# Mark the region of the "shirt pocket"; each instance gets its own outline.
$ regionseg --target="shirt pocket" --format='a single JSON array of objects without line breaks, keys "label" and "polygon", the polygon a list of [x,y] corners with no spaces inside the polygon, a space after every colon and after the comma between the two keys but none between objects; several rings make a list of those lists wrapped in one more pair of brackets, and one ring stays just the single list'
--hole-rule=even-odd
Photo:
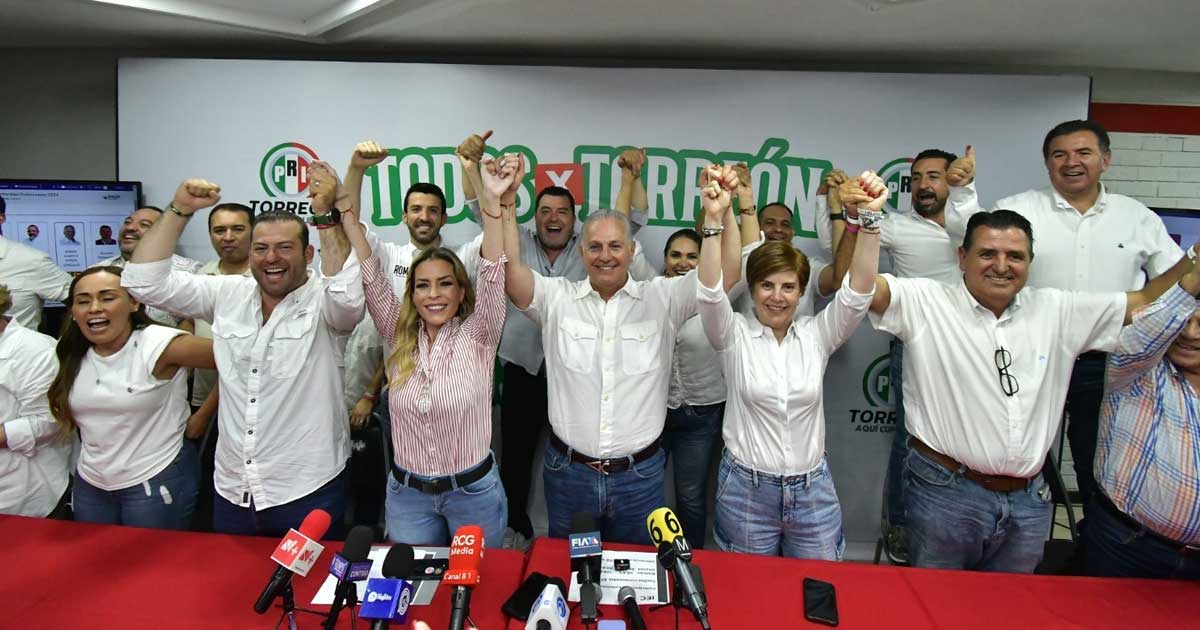
[{"label": "shirt pocket", "polygon": [[230,372],[236,374],[244,381],[250,361],[257,330],[256,326],[230,319],[217,317],[214,321],[211,330],[216,344],[215,351],[219,372]]},{"label": "shirt pocket", "polygon": [[597,327],[579,320],[567,317],[563,319],[559,328],[559,357],[566,368],[576,372],[591,373],[594,362],[593,358],[595,354],[598,335]]},{"label": "shirt pocket", "polygon": [[271,373],[274,378],[291,378],[296,376],[305,362],[314,337],[311,333],[316,321],[316,313],[306,313],[293,316],[278,325],[273,332],[266,359],[271,366]]},{"label": "shirt pocket", "polygon": [[658,364],[661,336],[659,332],[660,325],[657,321],[650,320],[641,322],[625,324],[620,327],[622,365],[624,372],[628,375],[643,374],[655,368]]}]

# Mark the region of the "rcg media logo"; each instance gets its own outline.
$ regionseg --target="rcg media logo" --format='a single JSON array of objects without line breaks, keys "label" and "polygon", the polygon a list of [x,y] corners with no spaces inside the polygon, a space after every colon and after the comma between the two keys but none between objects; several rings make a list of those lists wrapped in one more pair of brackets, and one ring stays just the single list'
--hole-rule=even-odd
[{"label": "rcg media logo", "polygon": [[899,158],[888,163],[877,172],[889,189],[890,195],[885,209],[890,212],[911,212],[911,167],[913,162],[912,158]]},{"label": "rcg media logo", "polygon": [[272,199],[262,200],[250,200],[249,204],[256,213],[271,211],[284,211],[300,214],[307,214],[309,203],[304,197],[308,184],[308,169],[311,164],[319,159],[316,153],[308,147],[298,142],[286,142],[275,146],[266,152],[259,166],[259,176],[263,191]]}]

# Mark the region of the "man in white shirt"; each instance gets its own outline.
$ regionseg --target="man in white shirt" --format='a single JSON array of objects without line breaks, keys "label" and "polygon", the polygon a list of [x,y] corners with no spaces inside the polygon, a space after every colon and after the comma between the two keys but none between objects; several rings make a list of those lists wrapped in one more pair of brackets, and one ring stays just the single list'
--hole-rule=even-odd
[{"label": "man in white shirt", "polygon": [[[1013,210],[1028,218],[1038,239],[1034,252],[1040,261],[1029,273],[1030,286],[1089,292],[1128,291],[1141,287],[1146,280],[1164,273],[1183,253],[1167,232],[1160,218],[1135,199],[1107,191],[1100,178],[1110,163],[1109,137],[1103,127],[1093,121],[1074,120],[1061,123],[1048,132],[1041,149],[1052,187],[1028,191],[999,200],[994,207]],[[1069,419],[1067,433],[1085,516],[1097,487],[1093,468],[1106,359],[1104,352],[1089,352],[1078,357],[1064,407]],[[980,209],[974,186],[975,154],[968,146],[967,159],[947,174],[952,188],[946,226],[952,234],[962,229],[969,217]]]},{"label": "man in white shirt", "polygon": [[[163,210],[155,206],[143,206],[124,218],[118,239],[119,255],[100,261],[91,266],[112,266],[124,268],[126,264],[131,258],[140,240],[150,228],[163,214]],[[194,322],[151,305],[146,305],[146,314],[157,323],[190,331],[194,330]],[[200,262],[175,254],[171,254],[174,268],[192,274],[200,268]]]},{"label": "man in white shirt", "polygon": [[76,229],[74,225],[68,224],[63,227],[63,238],[59,240],[59,245],[65,247],[73,247],[81,245],[76,239]]},{"label": "man in white shirt", "polygon": [[41,518],[65,513],[71,451],[71,441],[62,435],[49,409],[47,392],[58,371],[54,339],[26,328],[8,312],[13,303],[8,289],[0,283],[0,513]]},{"label": "man in white shirt", "polygon": [[190,216],[219,200],[219,187],[200,179],[183,182],[167,212],[143,237],[121,281],[135,298],[211,322],[220,388],[213,529],[222,533],[278,535],[295,526],[313,509],[325,509],[334,519],[329,536],[340,536],[345,509],[345,470],[350,451],[344,405],[341,363],[345,339],[362,317],[364,301],[358,265],[347,261],[349,248],[340,221],[356,219],[352,212],[332,213],[337,179],[322,168],[309,167],[309,193],[322,250],[320,273],[309,272],[314,253],[303,220],[291,213],[268,213],[255,216],[249,261],[253,279],[240,276],[199,276],[172,269],[170,256]]},{"label": "man in white shirt", "polygon": [[12,297],[13,306],[9,314],[26,328],[36,330],[41,322],[44,301],[62,301],[67,299],[72,277],[56,265],[44,252],[0,236],[0,283],[7,286]]},{"label": "man in white shirt", "polygon": [[1086,351],[1111,349],[1135,310],[1151,302],[1177,281],[1192,294],[1200,293],[1200,275],[1186,257],[1137,292],[1088,293],[1024,287],[1037,243],[1028,221],[1014,211],[1000,210],[971,217],[959,256],[964,282],[949,285],[925,278],[898,279],[889,274],[878,276],[870,313],[874,326],[904,341],[904,403],[910,438],[903,479],[913,566],[1029,573],[1037,566],[1050,531],[1052,510],[1049,488],[1040,472],[1056,431],[1076,355]]}]

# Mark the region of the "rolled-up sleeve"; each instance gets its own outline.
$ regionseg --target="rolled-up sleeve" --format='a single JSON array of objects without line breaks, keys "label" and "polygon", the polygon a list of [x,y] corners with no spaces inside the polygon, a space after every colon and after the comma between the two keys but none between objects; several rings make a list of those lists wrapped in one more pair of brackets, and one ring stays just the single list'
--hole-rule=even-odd
[{"label": "rolled-up sleeve", "polygon": [[360,265],[355,257],[350,256],[340,271],[332,276],[320,276],[323,284],[322,313],[325,322],[336,330],[351,333],[364,316],[365,300]]},{"label": "rolled-up sleeve", "polygon": [[144,303],[177,315],[183,318],[200,319],[212,322],[216,302],[223,282],[229,278],[217,276],[199,276],[177,269],[172,259],[168,259],[147,263],[128,263],[123,271],[121,283],[133,297]]}]

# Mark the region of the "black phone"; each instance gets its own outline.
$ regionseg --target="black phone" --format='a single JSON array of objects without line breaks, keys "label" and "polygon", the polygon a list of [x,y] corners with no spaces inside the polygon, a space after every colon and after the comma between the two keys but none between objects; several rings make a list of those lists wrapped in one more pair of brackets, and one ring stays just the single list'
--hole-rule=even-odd
[{"label": "black phone", "polygon": [[810,578],[804,578],[803,583],[803,591],[805,611],[805,617],[810,621],[830,626],[837,626],[839,622],[834,584]]},{"label": "black phone", "polygon": [[409,581],[422,580],[441,580],[443,575],[448,568],[449,562],[448,558],[426,558],[414,560],[411,569],[406,577]]},{"label": "black phone", "polygon": [[550,580],[549,576],[534,571],[524,581],[507,601],[502,605],[502,610],[507,616],[522,620],[527,620],[534,604]]}]

